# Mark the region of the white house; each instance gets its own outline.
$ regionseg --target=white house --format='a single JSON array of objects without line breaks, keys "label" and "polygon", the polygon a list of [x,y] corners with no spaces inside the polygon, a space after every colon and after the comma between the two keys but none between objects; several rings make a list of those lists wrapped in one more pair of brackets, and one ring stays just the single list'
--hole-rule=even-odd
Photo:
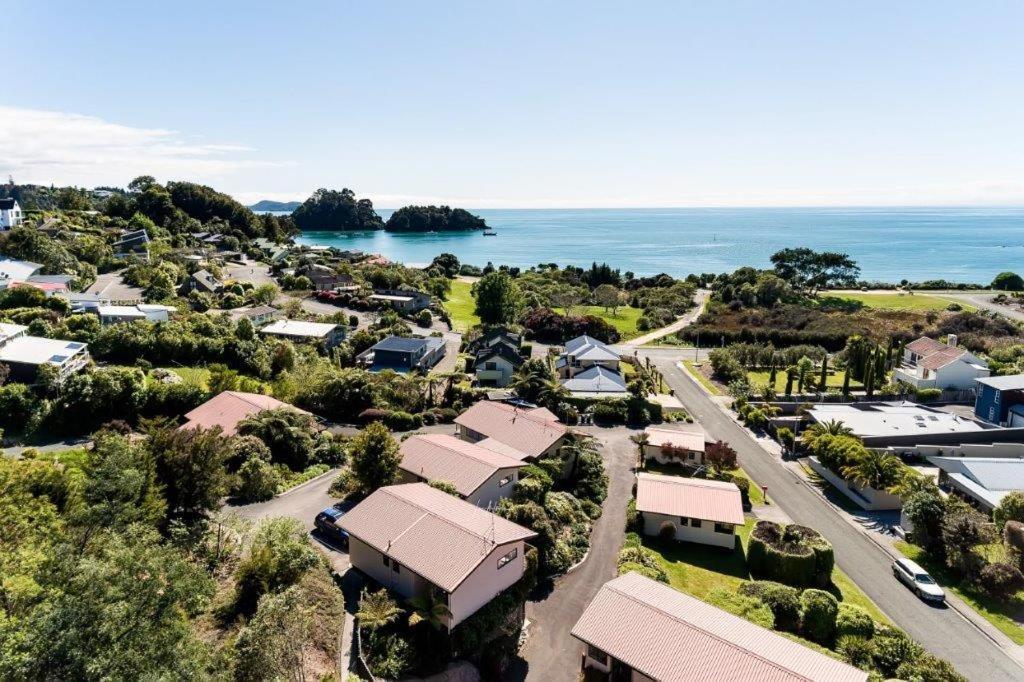
[{"label": "white house", "polygon": [[619,374],[620,356],[606,344],[589,336],[585,335],[571,340],[565,344],[563,352],[556,361],[556,369],[560,379],[569,379],[581,372],[595,366],[600,366]]},{"label": "white house", "polygon": [[958,346],[956,335],[950,334],[945,344],[927,337],[922,337],[910,343],[905,347],[901,365],[894,370],[893,380],[911,385],[916,389],[932,388],[966,390],[975,388],[975,379],[990,376],[990,370],[985,362],[967,350]]},{"label": "white house", "polygon": [[811,649],[797,642],[635,572],[631,572],[608,581],[602,586],[572,629],[571,634],[585,646],[585,652],[565,652],[581,661],[584,671],[579,679],[605,679],[635,682],[679,682],[699,680],[720,682],[789,681],[866,682],[869,673]]},{"label": "white house", "polygon": [[420,482],[445,481],[454,485],[460,496],[472,504],[486,508],[492,508],[502,499],[510,496],[518,478],[519,470],[528,464],[518,458],[461,440],[449,434],[422,434],[412,436],[403,441],[400,448],[402,459],[400,466],[402,482]]},{"label": "white house", "polygon": [[330,349],[343,341],[346,335],[346,329],[343,325],[302,321],[298,320],[279,319],[260,329],[258,333],[286,338],[296,341],[311,341],[323,343],[326,348]]},{"label": "white house", "polygon": [[6,364],[10,369],[10,380],[26,383],[35,383],[39,367],[47,364],[56,366],[61,380],[85,367],[90,358],[86,343],[31,336],[27,335],[28,327],[14,324],[0,323],[0,364]]},{"label": "white house", "polygon": [[669,424],[647,427],[644,432],[648,439],[644,447],[644,459],[652,459],[662,464],[684,464],[695,466],[703,465],[705,448],[708,440],[705,430],[698,424]]},{"label": "white house", "polygon": [[563,381],[562,386],[576,398],[608,399],[619,399],[626,398],[629,394],[625,378],[617,371],[616,371],[597,364],[576,373],[570,378]]},{"label": "white house", "polygon": [[22,211],[16,199],[12,198],[4,198],[0,200],[0,231],[6,231],[18,226],[23,222],[23,216]]},{"label": "white house", "polygon": [[431,593],[448,607],[444,620],[449,630],[462,622],[520,579],[525,571],[525,541],[534,537],[536,533],[463,500],[421,482],[381,487],[339,519],[338,526],[349,534],[349,556],[353,566],[401,597],[408,599]]},{"label": "white house", "polygon": [[176,312],[176,307],[157,304],[140,304],[133,306],[100,305],[95,309],[100,319],[101,324],[105,325],[142,320],[140,321],[161,322],[168,321],[171,313]]},{"label": "white house", "polygon": [[646,473],[639,473],[637,477],[636,509],[642,514],[644,535],[659,537],[664,526],[671,525],[675,540],[716,546],[732,549],[736,543],[735,527],[745,524],[740,490],[735,483]]}]

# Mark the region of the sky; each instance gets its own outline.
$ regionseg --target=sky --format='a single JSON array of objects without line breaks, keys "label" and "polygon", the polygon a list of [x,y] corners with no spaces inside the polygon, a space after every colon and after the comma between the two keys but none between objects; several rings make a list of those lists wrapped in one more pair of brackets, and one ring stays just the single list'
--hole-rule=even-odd
[{"label": "sky", "polygon": [[513,2],[194,2],[152,3],[9,0],[5,4],[3,89],[0,95],[0,177],[33,183],[123,186],[136,175],[203,182],[249,203],[259,199],[302,200],[318,187],[348,187],[384,208],[413,203],[445,203],[472,208],[889,205],[1024,205],[1024,2]]}]

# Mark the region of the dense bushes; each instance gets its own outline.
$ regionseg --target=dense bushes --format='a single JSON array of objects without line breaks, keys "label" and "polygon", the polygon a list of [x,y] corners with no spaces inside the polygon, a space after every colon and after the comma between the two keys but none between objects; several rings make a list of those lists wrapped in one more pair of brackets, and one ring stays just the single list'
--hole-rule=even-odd
[{"label": "dense bushes", "polygon": [[826,585],[830,583],[834,560],[831,544],[816,531],[807,527],[795,525],[784,526],[763,520],[758,522],[751,533],[748,548],[748,562],[752,576],[765,578],[793,586]]},{"label": "dense bushes", "polygon": [[549,308],[542,307],[529,311],[519,322],[532,333],[532,338],[543,343],[559,344],[582,335],[588,335],[600,341],[614,343],[619,341],[620,335],[613,325],[598,316],[568,316],[560,314]]},{"label": "dense bushes", "polygon": [[816,589],[807,589],[800,596],[801,618],[801,633],[811,640],[829,647],[835,639],[838,610],[838,602],[834,596],[827,592]]},{"label": "dense bushes", "polygon": [[836,637],[851,636],[856,636],[869,639],[873,636],[875,628],[874,622],[870,615],[862,608],[852,604],[840,603],[836,620]]},{"label": "dense bushes", "polygon": [[781,630],[795,633],[799,632],[801,615],[800,592],[797,588],[770,581],[750,581],[742,584],[739,589],[740,593],[750,597],[757,597],[769,607],[773,615],[775,628]]}]

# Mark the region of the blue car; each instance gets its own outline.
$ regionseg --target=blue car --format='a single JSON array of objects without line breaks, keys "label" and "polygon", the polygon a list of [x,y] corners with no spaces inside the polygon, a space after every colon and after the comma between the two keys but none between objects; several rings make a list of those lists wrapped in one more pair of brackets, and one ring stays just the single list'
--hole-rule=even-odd
[{"label": "blue car", "polygon": [[347,548],[348,544],[349,536],[347,532],[337,526],[337,521],[346,513],[342,509],[332,506],[321,511],[316,517],[314,523],[315,527],[323,534],[331,539],[340,543],[342,547]]}]

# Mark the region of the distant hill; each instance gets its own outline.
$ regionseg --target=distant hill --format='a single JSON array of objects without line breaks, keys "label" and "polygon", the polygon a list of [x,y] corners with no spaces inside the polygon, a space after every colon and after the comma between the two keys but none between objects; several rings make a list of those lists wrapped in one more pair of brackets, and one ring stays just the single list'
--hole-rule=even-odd
[{"label": "distant hill", "polygon": [[266,200],[262,200],[248,207],[255,212],[268,212],[272,211],[276,212],[281,211],[291,212],[298,208],[302,202],[295,201],[285,202]]}]

